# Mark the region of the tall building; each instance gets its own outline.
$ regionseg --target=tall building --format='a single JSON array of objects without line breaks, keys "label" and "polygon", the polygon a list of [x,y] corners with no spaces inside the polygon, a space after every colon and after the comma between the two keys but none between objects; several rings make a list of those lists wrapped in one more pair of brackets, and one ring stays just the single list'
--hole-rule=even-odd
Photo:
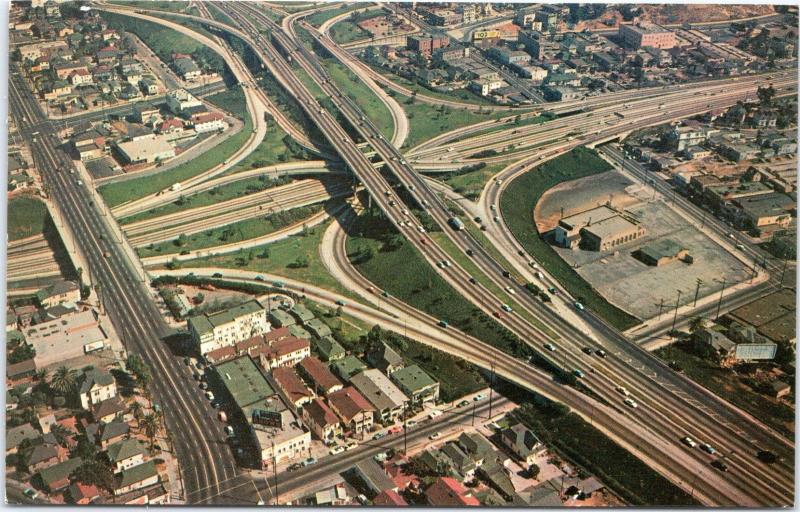
[{"label": "tall building", "polygon": [[670,49],[676,46],[677,42],[675,33],[659,25],[653,24],[629,25],[624,24],[619,26],[619,36],[626,45],[635,49],[639,49],[643,47],[650,47],[662,49]]},{"label": "tall building", "polygon": [[259,302],[252,300],[238,306],[219,312],[210,315],[206,314],[189,318],[188,327],[193,340],[201,354],[242,342],[255,336],[269,332],[270,328],[265,309]]}]

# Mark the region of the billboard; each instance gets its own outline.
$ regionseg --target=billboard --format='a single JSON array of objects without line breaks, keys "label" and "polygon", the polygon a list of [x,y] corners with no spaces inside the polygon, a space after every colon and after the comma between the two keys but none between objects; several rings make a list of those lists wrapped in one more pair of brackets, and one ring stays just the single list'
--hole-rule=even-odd
[{"label": "billboard", "polygon": [[273,411],[269,411],[261,409],[255,409],[252,414],[252,420],[254,424],[270,427],[278,428],[282,428],[282,417],[281,413]]}]

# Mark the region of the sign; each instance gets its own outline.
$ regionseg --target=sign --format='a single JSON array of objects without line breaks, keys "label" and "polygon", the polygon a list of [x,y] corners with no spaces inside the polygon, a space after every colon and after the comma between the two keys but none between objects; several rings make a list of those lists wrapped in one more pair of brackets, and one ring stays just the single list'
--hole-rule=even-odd
[{"label": "sign", "polygon": [[261,409],[253,410],[252,417],[252,423],[269,427],[282,428],[282,417],[281,413],[273,411],[269,411]]}]

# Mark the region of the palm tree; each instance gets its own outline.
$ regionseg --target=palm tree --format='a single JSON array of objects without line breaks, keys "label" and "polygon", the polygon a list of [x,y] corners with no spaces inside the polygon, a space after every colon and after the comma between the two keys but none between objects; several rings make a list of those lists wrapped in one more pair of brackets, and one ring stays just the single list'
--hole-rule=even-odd
[{"label": "palm tree", "polygon": [[56,371],[51,379],[50,386],[56,393],[63,395],[67,395],[75,389],[77,382],[77,372],[64,366],[60,366]]},{"label": "palm tree", "polygon": [[150,451],[152,452],[154,446],[155,438],[157,434],[158,430],[158,419],[156,414],[147,414],[142,418],[141,423],[144,430],[145,434],[148,438],[150,443]]},{"label": "palm tree", "polygon": [[51,432],[55,437],[59,445],[65,446],[67,438],[74,434],[74,433],[59,423],[51,427]]},{"label": "palm tree", "polygon": [[142,404],[138,401],[134,400],[130,407],[132,413],[137,422],[137,427],[141,427],[141,420],[144,413]]},{"label": "palm tree", "polygon": [[704,318],[700,316],[695,316],[690,320],[689,325],[689,329],[692,334],[698,331],[703,330],[706,326],[706,322]]},{"label": "palm tree", "polygon": [[41,383],[46,383],[48,375],[48,371],[46,369],[42,368],[43,369],[39,369],[36,373],[36,380]]}]

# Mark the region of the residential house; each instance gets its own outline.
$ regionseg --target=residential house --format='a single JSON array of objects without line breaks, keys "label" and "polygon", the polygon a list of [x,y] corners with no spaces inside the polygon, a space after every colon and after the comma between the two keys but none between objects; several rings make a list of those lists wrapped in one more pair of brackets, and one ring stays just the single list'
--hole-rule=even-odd
[{"label": "residential house", "polygon": [[348,387],[339,390],[328,395],[328,400],[331,408],[342,420],[345,426],[351,434],[360,434],[369,430],[373,424],[373,418],[374,408],[354,387]]},{"label": "residential house", "polygon": [[309,382],[316,393],[323,395],[328,395],[343,388],[342,382],[333,375],[325,364],[315,357],[307,357],[298,364],[300,372]]},{"label": "residential house", "polygon": [[439,477],[434,483],[427,488],[425,492],[426,502],[430,505],[437,507],[447,508],[469,506],[479,506],[480,502],[460,483],[456,480],[450,477]]},{"label": "residential house", "polygon": [[130,428],[128,424],[122,421],[112,421],[108,423],[93,423],[86,426],[85,430],[88,438],[92,442],[100,445],[101,449],[106,449],[111,445],[127,438],[129,434]]},{"label": "residential house", "polygon": [[42,442],[34,446],[28,458],[27,466],[29,473],[35,473],[64,461],[66,457],[62,451],[65,450],[58,445],[46,442]]},{"label": "residential house", "polygon": [[321,399],[315,398],[303,407],[302,414],[303,419],[315,435],[324,442],[332,441],[338,436],[342,434],[342,427],[338,417]]},{"label": "residential house", "polygon": [[382,492],[391,490],[395,492],[398,490],[396,485],[381,466],[372,458],[366,458],[354,464],[353,473],[360,480],[373,497]]},{"label": "residential house", "polygon": [[144,93],[147,95],[154,95],[158,94],[159,90],[158,83],[152,78],[148,77],[144,77],[139,81],[139,85]]},{"label": "residential house", "polygon": [[314,395],[312,391],[308,389],[292,367],[277,367],[272,370],[272,377],[276,384],[278,390],[280,390],[291,404],[298,408],[312,401]]},{"label": "residential house", "polygon": [[353,375],[350,380],[350,384],[358,390],[374,407],[375,421],[386,424],[394,422],[404,414],[408,399],[383,373],[376,369],[369,369]]},{"label": "residential house", "polygon": [[496,456],[498,452],[496,452],[493,445],[481,434],[477,432],[463,432],[458,439],[458,443],[464,452],[468,454],[475,462],[477,466],[481,466],[487,457]]},{"label": "residential house", "polygon": [[174,61],[174,66],[179,76],[180,76],[187,81],[194,81],[202,75],[202,72],[195,62],[190,58],[179,58]]},{"label": "residential house", "polygon": [[36,297],[38,304],[42,307],[51,307],[64,302],[77,302],[81,300],[80,289],[77,283],[73,281],[61,280],[45,288],[41,289],[36,293]]},{"label": "residential house", "polygon": [[477,467],[475,460],[455,443],[449,442],[440,448],[440,452],[448,458],[451,462],[451,468],[459,474],[464,481],[472,480],[475,474]]},{"label": "residential house", "polygon": [[524,463],[527,465],[533,464],[538,456],[544,452],[546,448],[540,441],[533,432],[521,423],[518,423],[510,427],[503,429],[500,434],[500,441],[505,446]]},{"label": "residential house", "polygon": [[93,83],[93,76],[88,70],[84,68],[80,68],[72,72],[69,76],[69,81],[74,87],[91,84]]},{"label": "residential house", "polygon": [[82,381],[79,388],[79,394],[82,408],[88,410],[93,406],[117,396],[117,388],[115,379],[110,373],[94,368],[84,372]]},{"label": "residential house", "polygon": [[166,103],[170,110],[177,115],[194,109],[203,105],[199,100],[190,93],[184,89],[176,89],[178,90],[169,91],[166,95]]},{"label": "residential house", "polygon": [[183,121],[177,118],[172,118],[164,120],[158,127],[157,133],[164,136],[171,141],[182,138],[188,135],[193,135],[195,132],[185,130]]},{"label": "residential house", "polygon": [[198,134],[216,131],[224,131],[228,126],[224,119],[224,115],[218,112],[205,112],[192,115],[191,119],[194,129]]},{"label": "residential house", "polygon": [[65,461],[42,470],[39,473],[42,483],[45,489],[50,492],[56,492],[67,488],[70,483],[69,475],[83,463],[81,458],[77,457]]},{"label": "residential house", "polygon": [[314,318],[304,323],[304,328],[313,336],[317,338],[321,338],[332,335],[332,331],[329,326],[320,319]]},{"label": "residential house", "polygon": [[155,126],[163,120],[160,110],[160,107],[146,103],[137,103],[134,108],[134,118],[138,123],[149,126]]},{"label": "residential house", "polygon": [[94,420],[103,423],[110,423],[117,419],[121,418],[127,409],[119,396],[114,396],[113,398],[105,400],[97,404],[93,405],[91,409]]},{"label": "residential house", "polygon": [[315,339],[314,342],[316,349],[322,359],[327,362],[331,362],[339,360],[345,357],[346,353],[345,349],[331,336],[326,336],[326,337]]},{"label": "residential house", "polygon": [[389,489],[379,493],[373,498],[372,503],[373,506],[388,508],[404,506],[408,506],[408,502],[393,489]]},{"label": "residential house", "polygon": [[439,397],[439,383],[433,379],[417,365],[413,365],[399,369],[391,373],[390,378],[410,400],[412,404],[423,406],[427,403],[433,403],[437,401]]},{"label": "residential house", "polygon": [[107,457],[114,467],[115,472],[119,472],[127,470],[133,467],[144,463],[145,448],[137,439],[131,438],[114,443],[107,448]]},{"label": "residential house", "polygon": [[68,82],[61,80],[57,80],[43,87],[43,99],[48,100],[54,100],[72,94],[72,86]]},{"label": "residential house", "polygon": [[92,484],[85,484],[77,482],[69,486],[69,493],[72,503],[79,505],[88,505],[100,498],[100,493],[96,485]]},{"label": "residential house", "polygon": [[368,368],[368,366],[354,355],[349,355],[336,361],[330,365],[332,371],[345,382],[349,382],[350,378],[354,375]]},{"label": "residential house", "polygon": [[405,363],[402,357],[385,343],[386,342],[378,341],[375,343],[371,344],[366,353],[366,360],[371,366],[389,375],[395,371],[404,367]]},{"label": "residential house", "polygon": [[155,484],[159,482],[159,475],[156,466],[155,461],[151,460],[142,464],[136,465],[117,474],[115,478],[115,484],[114,495],[120,495]]}]

